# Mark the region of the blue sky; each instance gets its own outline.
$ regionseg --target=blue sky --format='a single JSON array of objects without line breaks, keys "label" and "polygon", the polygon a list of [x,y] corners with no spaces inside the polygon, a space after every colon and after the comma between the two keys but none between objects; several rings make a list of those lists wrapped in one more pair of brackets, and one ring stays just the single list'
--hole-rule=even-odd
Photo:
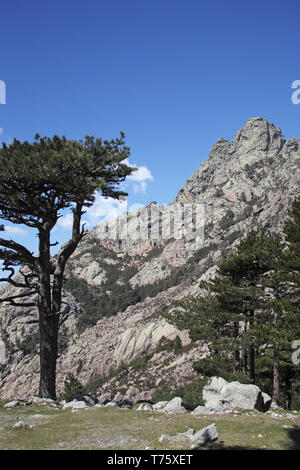
[{"label": "blue sky", "polygon": [[[6,105],[0,104],[0,141],[10,142],[15,136],[21,140],[32,140],[35,133],[50,136],[56,134],[79,139],[88,134],[108,138],[116,137],[122,129],[126,135],[126,142],[131,148],[130,163],[141,167],[134,180],[128,181],[128,205],[151,202],[170,203],[187,179],[207,156],[210,148],[220,136],[230,140],[251,116],[262,116],[281,128],[286,137],[300,137],[300,106],[292,103],[292,83],[300,79],[299,34],[300,0],[242,2],[233,0],[204,2],[193,0],[88,0],[82,1],[68,0],[45,2],[35,0],[2,2],[0,35],[1,45],[0,80],[6,83]],[[99,199],[88,221],[93,225],[106,210]],[[61,227],[57,229],[56,236],[63,241],[67,237],[68,219],[63,219]],[[26,232],[13,235],[32,245],[34,239]]]}]

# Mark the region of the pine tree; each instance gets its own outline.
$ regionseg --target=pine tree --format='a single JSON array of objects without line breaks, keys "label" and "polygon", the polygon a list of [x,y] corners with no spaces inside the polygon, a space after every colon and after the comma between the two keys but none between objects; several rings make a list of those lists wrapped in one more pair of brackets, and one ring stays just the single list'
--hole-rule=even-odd
[{"label": "pine tree", "polygon": [[[4,270],[10,274],[0,280],[21,288],[16,294],[0,298],[0,302],[7,302],[15,306],[37,306],[39,315],[40,353],[40,379],[39,396],[55,398],[55,381],[59,320],[61,309],[62,284],[66,264],[85,234],[84,226],[80,226],[85,207],[91,206],[95,198],[95,192],[118,199],[127,193],[117,190],[118,184],[135,170],[124,163],[129,154],[129,149],[124,142],[124,133],[119,138],[109,141],[87,136],[84,141],[68,140],[64,137],[42,138],[37,135],[33,143],[19,141],[15,139],[11,145],[4,144],[0,150],[0,218],[7,221],[36,229],[39,246],[38,256],[34,255],[24,246],[13,240],[0,238],[0,256],[3,260]],[[72,235],[69,241],[63,245],[55,257],[50,256],[51,243],[50,239],[52,231],[64,209],[69,209],[73,217]],[[19,270],[19,280],[14,279],[15,269],[19,266],[25,266]],[[30,301],[25,298],[29,296],[33,296]]]}]

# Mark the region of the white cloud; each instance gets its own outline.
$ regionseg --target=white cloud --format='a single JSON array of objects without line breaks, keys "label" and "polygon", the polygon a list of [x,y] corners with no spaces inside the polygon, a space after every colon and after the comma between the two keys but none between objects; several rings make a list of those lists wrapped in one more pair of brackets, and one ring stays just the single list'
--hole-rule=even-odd
[{"label": "white cloud", "polygon": [[126,212],[127,208],[127,199],[119,200],[111,198],[106,198],[100,194],[98,192],[95,196],[95,200],[92,206],[86,209],[85,218],[87,218],[89,225],[93,226],[101,222],[111,220],[115,218],[122,213]]},{"label": "white cloud", "polygon": [[133,188],[133,190],[135,194],[140,193],[145,194],[146,192],[147,184],[146,180],[153,181],[154,179],[151,172],[147,167],[143,165],[139,167],[138,165],[134,164],[130,164],[128,160],[126,160],[126,164],[133,167],[137,168],[137,170],[127,177],[127,181],[131,181],[134,183]]},{"label": "white cloud", "polygon": [[24,236],[28,235],[28,232],[25,230],[21,228],[14,226],[4,226],[4,231],[10,235],[20,235]]},{"label": "white cloud", "polygon": [[144,194],[146,193],[147,183],[145,181],[141,181],[139,184],[134,184],[133,186],[133,190],[134,194],[136,194],[140,193]]},{"label": "white cloud", "polygon": [[58,219],[58,223],[57,221],[58,226],[64,229],[68,229],[72,228],[73,222],[73,214],[70,212],[64,216]]},{"label": "white cloud", "polygon": [[144,181],[148,179],[153,180],[153,177],[150,170],[145,166],[138,167],[138,166],[134,164],[135,165],[130,165],[137,168],[139,168],[127,177],[128,180],[137,181],[139,182]]}]

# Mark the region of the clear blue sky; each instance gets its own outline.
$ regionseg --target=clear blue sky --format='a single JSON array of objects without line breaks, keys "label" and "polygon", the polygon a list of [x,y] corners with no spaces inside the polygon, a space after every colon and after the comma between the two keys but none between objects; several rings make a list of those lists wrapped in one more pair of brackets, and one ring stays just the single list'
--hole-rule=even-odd
[{"label": "clear blue sky", "polygon": [[291,103],[291,83],[300,78],[300,0],[239,2],[235,0],[203,2],[199,0],[87,0],[83,1],[69,0],[43,2],[36,0],[2,2],[0,34],[1,54],[0,79],[6,82],[6,105],[0,105],[0,126],[3,130],[0,140],[8,142],[15,137],[21,140],[32,140],[35,133],[50,136],[56,134],[81,139],[87,134],[108,138],[116,137],[122,129],[132,152],[130,162],[142,167],[139,181],[129,183],[130,203],[145,203],[155,200],[160,203],[170,203],[187,179],[207,156],[210,148],[220,136],[231,140],[249,117],[262,116],[281,128],[286,137],[300,137],[300,106]]}]

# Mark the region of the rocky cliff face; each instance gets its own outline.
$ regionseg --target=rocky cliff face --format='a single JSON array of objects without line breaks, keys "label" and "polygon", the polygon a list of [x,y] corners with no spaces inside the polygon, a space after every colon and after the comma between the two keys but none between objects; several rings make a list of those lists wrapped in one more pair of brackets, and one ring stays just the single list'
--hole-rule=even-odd
[{"label": "rocky cliff face", "polygon": [[[233,250],[236,243],[247,231],[260,224],[276,231],[281,229],[292,201],[299,194],[300,168],[300,139],[285,139],[279,128],[261,118],[251,118],[235,136],[232,142],[220,138],[212,148],[208,157],[188,180],[170,206],[159,206],[155,203],[132,214],[124,214],[113,222],[99,225],[84,238],[68,265],[65,295],[66,308],[61,320],[61,333],[57,383],[58,393],[62,391],[64,378],[68,372],[73,372],[83,384],[101,375],[108,378],[101,385],[102,391],[113,390],[125,393],[128,388],[134,389],[137,396],[147,390],[148,398],[157,387],[164,384],[181,385],[196,377],[191,364],[198,358],[207,353],[205,343],[192,344],[186,331],[179,331],[165,320],[163,313],[171,307],[174,300],[199,293],[199,280],[213,275],[217,265],[226,251]],[[6,345],[6,363],[1,366],[0,398],[31,395],[37,392],[39,367],[38,353],[37,310],[12,307],[2,305],[0,315],[2,339]],[[201,207],[200,228],[194,224],[194,215],[190,218],[188,231],[182,236],[183,225],[180,208]],[[183,348],[172,348],[176,335],[180,337]],[[198,237],[202,245],[194,243]]]}]

